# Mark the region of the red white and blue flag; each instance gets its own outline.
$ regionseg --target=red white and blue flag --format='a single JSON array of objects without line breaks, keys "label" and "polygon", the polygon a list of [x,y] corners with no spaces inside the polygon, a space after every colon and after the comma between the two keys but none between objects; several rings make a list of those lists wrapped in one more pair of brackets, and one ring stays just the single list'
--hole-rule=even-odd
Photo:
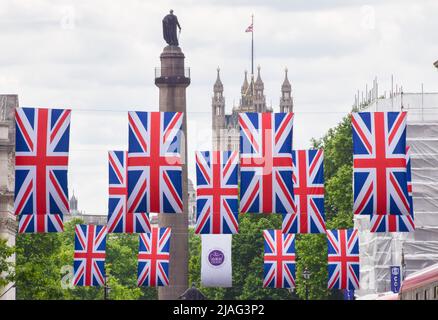
[{"label": "red white and blue flag", "polygon": [[197,222],[195,230],[195,234],[233,234],[238,233],[238,155],[237,151],[215,151],[211,152],[208,151],[204,152],[196,152],[197,202]]},{"label": "red white and blue flag", "polygon": [[67,174],[69,149],[70,110],[34,108],[17,108],[16,113],[15,186],[15,215],[33,214],[38,215],[37,219],[45,220],[43,215],[50,214],[62,215],[69,212]]},{"label": "red white and blue flag", "polygon": [[305,233],[325,233],[326,227],[325,223],[324,202],[324,182],[323,159],[323,150],[293,150],[293,178],[294,200],[294,213],[284,215],[282,229],[284,233],[292,233],[296,234]]},{"label": "red white and blue flag", "polygon": [[128,151],[109,151],[109,189],[108,212],[108,233],[143,233],[150,232],[150,221],[147,213],[133,213],[128,211],[128,157]]},{"label": "red white and blue flag", "polygon": [[409,215],[409,207],[406,168],[406,112],[361,112],[352,114],[353,138],[353,167],[354,179],[353,183],[354,203],[354,214],[366,214],[377,215],[398,214]]},{"label": "red white and blue flag", "polygon": [[170,248],[171,228],[152,228],[151,233],[143,233],[139,235],[140,241],[138,259],[138,281],[137,279],[138,286],[146,286],[150,287],[165,286],[169,286],[169,272]]},{"label": "red white and blue flag", "polygon": [[63,223],[63,215],[59,214],[23,214],[19,216],[19,220],[18,233],[42,233],[61,232],[64,230]]},{"label": "red white and blue flag", "polygon": [[337,230],[327,230],[328,254],[328,289],[359,289],[359,281],[360,277],[359,270],[359,242],[358,231],[355,229],[341,229]]},{"label": "red white and blue flag", "polygon": [[105,268],[106,246],[106,240],[107,230],[106,226],[86,225],[75,225],[74,270],[74,278],[73,282],[75,286],[103,286],[105,283]]},{"label": "red white and blue flag", "polygon": [[240,170],[241,178],[240,201],[240,212],[245,213],[293,213],[293,190],[292,173],[293,169],[292,158],[292,147],[293,113],[240,113],[239,117],[240,133]]},{"label": "red white and blue flag", "polygon": [[264,240],[264,274],[263,287],[282,288],[291,288],[295,287],[296,258],[295,251],[295,235],[291,234],[283,234],[281,230],[263,230]]},{"label": "red white and blue flag", "polygon": [[183,209],[182,188],[182,167],[180,155],[181,133],[183,114],[179,112],[129,112],[129,140],[128,163],[128,211],[135,213],[150,212],[161,213],[181,213]]},{"label": "red white and blue flag", "polygon": [[406,149],[407,172],[408,192],[408,196],[410,207],[410,215],[371,215],[371,225],[370,232],[412,232],[415,230],[413,205],[412,190],[411,165],[410,150],[409,145]]}]

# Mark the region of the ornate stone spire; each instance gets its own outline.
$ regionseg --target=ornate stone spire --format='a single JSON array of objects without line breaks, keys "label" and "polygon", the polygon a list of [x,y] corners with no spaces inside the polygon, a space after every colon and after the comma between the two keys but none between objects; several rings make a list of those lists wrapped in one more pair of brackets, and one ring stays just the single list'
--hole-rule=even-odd
[{"label": "ornate stone spire", "polygon": [[290,92],[291,90],[291,85],[288,79],[288,70],[286,66],[285,71],[285,77],[281,88],[282,92]]},{"label": "ornate stone spire", "polygon": [[241,88],[241,92],[242,94],[246,94],[248,90],[249,84],[247,78],[247,70],[245,70],[245,75],[243,84]]},{"label": "ornate stone spire", "polygon": [[257,78],[254,84],[254,89],[256,94],[258,95],[262,95],[263,93],[264,88],[264,84],[261,78],[260,73],[260,66],[258,66],[257,69],[258,69],[257,74]]},{"label": "ornate stone spire", "polygon": [[223,92],[224,88],[223,90],[223,85],[220,78],[220,69],[218,66],[217,71],[217,77],[216,81],[214,85],[214,92]]}]

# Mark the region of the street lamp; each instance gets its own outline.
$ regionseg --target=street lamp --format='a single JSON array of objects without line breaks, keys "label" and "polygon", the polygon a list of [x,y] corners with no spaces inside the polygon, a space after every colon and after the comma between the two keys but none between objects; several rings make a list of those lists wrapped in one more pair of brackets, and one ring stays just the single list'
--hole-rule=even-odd
[{"label": "street lamp", "polygon": [[108,300],[109,298],[109,294],[111,290],[110,286],[108,284],[108,276],[105,275],[104,290],[104,300]]},{"label": "street lamp", "polygon": [[311,273],[306,266],[302,274],[304,280],[305,288],[305,294],[306,300],[308,300],[309,292],[308,287],[308,283],[307,283],[310,278],[311,274]]}]

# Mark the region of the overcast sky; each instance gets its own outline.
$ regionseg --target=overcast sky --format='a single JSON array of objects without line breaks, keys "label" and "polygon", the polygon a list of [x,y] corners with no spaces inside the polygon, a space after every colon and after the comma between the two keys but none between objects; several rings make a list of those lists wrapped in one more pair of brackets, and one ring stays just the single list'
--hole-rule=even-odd
[{"label": "overcast sky", "polygon": [[406,92],[419,92],[423,82],[425,91],[438,91],[438,73],[432,64],[438,57],[438,1],[364,1],[342,0],[293,1],[275,0],[146,1],[142,0],[96,1],[0,0],[0,93],[17,93],[21,106],[73,108],[69,176],[70,191],[78,196],[80,209],[92,214],[107,214],[107,150],[127,149],[127,110],[158,110],[158,89],[154,84],[154,67],[159,67],[159,56],[165,44],[162,38],[161,20],[171,7],[182,25],[180,44],[186,56],[186,66],[191,68],[191,84],[187,91],[189,139],[189,175],[193,177],[194,150],[207,150],[211,148],[211,95],[218,65],[221,69],[221,77],[224,85],[227,111],[231,110],[233,103],[238,104],[244,69],[250,69],[250,33],[244,33],[254,13],[255,65],[260,65],[267,101],[278,112],[280,89],[284,76],[284,67],[288,67],[295,105],[294,148],[308,148],[311,137],[320,137],[350,110],[356,92],[377,77],[380,92],[389,91],[391,74]]}]

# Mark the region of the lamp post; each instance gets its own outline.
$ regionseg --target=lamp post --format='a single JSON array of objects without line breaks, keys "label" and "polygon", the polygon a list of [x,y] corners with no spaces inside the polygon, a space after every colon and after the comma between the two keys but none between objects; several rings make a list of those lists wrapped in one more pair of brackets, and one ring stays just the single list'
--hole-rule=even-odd
[{"label": "lamp post", "polygon": [[305,288],[305,299],[308,300],[309,292],[308,287],[308,283],[307,283],[310,278],[311,274],[311,273],[306,266],[302,274],[304,280]]},{"label": "lamp post", "polygon": [[104,300],[109,300],[109,294],[111,290],[110,286],[108,284],[108,276],[105,275],[104,290]]}]

